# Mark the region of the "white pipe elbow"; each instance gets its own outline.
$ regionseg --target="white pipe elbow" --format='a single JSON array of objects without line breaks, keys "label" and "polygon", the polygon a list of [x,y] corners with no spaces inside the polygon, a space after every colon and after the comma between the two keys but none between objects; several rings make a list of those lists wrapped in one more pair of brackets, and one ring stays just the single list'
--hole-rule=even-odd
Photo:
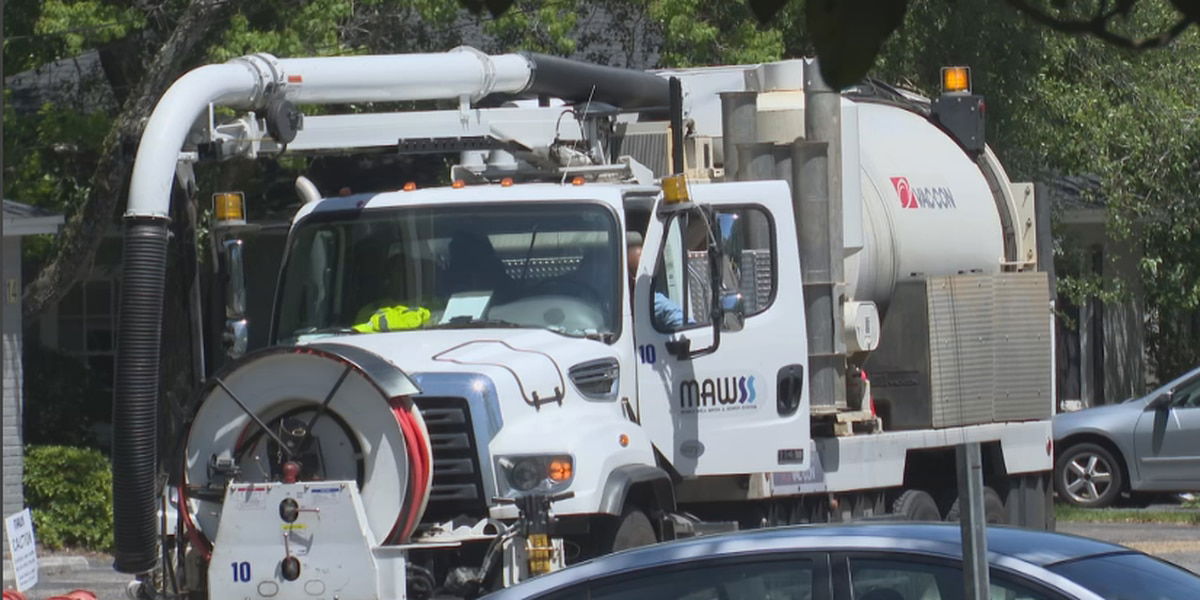
[{"label": "white pipe elbow", "polygon": [[187,73],[173,84],[158,102],[148,120],[137,151],[125,217],[168,218],[169,212],[171,188],[179,153],[194,123],[205,114],[210,104],[238,106],[249,105],[265,86],[256,68],[245,62],[234,62],[223,64],[202,66]]}]

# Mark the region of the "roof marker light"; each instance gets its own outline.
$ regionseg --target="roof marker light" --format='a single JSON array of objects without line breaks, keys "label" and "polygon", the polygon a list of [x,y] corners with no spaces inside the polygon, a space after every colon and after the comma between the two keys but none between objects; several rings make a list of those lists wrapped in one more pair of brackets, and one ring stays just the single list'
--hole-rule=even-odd
[{"label": "roof marker light", "polygon": [[463,189],[466,185],[464,180],[459,179],[452,182],[452,189]]},{"label": "roof marker light", "polygon": [[403,191],[407,192],[416,191],[417,187],[414,181],[409,181],[404,184],[402,188]]},{"label": "roof marker light", "polygon": [[513,185],[513,179],[510,177],[505,177],[501,179],[500,184],[503,187],[509,187]]},{"label": "roof marker light", "polygon": [[584,177],[580,176],[575,176],[571,181],[572,185],[576,186],[580,186],[584,185],[585,181]]}]

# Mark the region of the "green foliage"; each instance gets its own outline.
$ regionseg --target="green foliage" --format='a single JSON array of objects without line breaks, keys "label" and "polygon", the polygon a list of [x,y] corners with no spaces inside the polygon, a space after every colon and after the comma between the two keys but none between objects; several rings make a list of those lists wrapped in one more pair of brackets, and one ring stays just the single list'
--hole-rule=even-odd
[{"label": "green foliage", "polygon": [[284,57],[343,54],[349,49],[342,44],[339,33],[353,13],[353,3],[349,0],[312,0],[305,2],[259,2],[241,3],[240,9],[229,22],[218,43],[210,50],[209,57],[212,62],[223,62],[236,57],[259,52],[264,52]]},{"label": "green foliage", "polygon": [[94,0],[48,0],[42,3],[42,13],[34,28],[34,34],[46,36],[61,36],[62,50],[68,57],[113,40],[120,39],[145,26],[145,13],[133,6],[120,6],[113,3]]},{"label": "green foliage", "polygon": [[[1098,509],[1081,508],[1057,503],[1055,507],[1057,521],[1104,523],[1163,523],[1195,526],[1200,524],[1200,512],[1110,508]],[[1191,507],[1185,504],[1185,508]]]},{"label": "green foliage", "polygon": [[[9,101],[10,91],[5,89],[3,189],[4,197],[69,216],[83,204],[91,190],[91,178],[98,158],[101,143],[111,124],[111,119],[103,110],[84,113],[47,103],[34,114],[18,115]],[[56,241],[56,237],[47,235],[28,238],[22,245],[24,260],[35,268],[50,255]]]},{"label": "green foliage", "polygon": [[4,109],[4,197],[69,215],[86,197],[102,140],[111,125],[111,118],[102,111],[83,113],[46,103],[33,115],[16,115],[11,103],[6,101]]},{"label": "green foliage", "polygon": [[41,545],[49,549],[69,547],[108,552],[113,545],[112,522],[113,517],[111,468],[108,460],[97,450],[64,446],[28,446],[25,453],[24,496],[33,513],[36,536]]},{"label": "green foliage", "polygon": [[776,60],[783,56],[783,29],[795,17],[786,8],[775,27],[760,26],[745,1],[715,0],[653,0],[647,4],[647,12],[658,23],[663,36],[661,52],[661,65],[671,67],[748,63]]},{"label": "green foliage", "polygon": [[5,75],[11,75],[62,58],[73,56],[104,43],[122,38],[144,27],[146,22],[144,12],[132,6],[123,6],[119,3],[94,0],[48,0],[44,2],[4,2],[4,47],[3,58]]},{"label": "green foliage", "polygon": [[579,12],[578,2],[574,0],[517,1],[504,15],[485,24],[484,31],[498,39],[498,46],[559,55],[569,55],[577,49],[576,42],[571,35],[575,28]]}]

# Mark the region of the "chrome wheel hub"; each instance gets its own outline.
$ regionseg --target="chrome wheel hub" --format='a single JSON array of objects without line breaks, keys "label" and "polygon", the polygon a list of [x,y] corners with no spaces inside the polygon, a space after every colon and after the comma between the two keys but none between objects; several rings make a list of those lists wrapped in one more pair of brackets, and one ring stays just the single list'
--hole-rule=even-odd
[{"label": "chrome wheel hub", "polygon": [[1072,459],[1065,470],[1066,491],[1073,501],[1080,503],[1092,503],[1104,496],[1111,486],[1113,478],[1113,467],[1108,462],[1096,454],[1084,453]]}]

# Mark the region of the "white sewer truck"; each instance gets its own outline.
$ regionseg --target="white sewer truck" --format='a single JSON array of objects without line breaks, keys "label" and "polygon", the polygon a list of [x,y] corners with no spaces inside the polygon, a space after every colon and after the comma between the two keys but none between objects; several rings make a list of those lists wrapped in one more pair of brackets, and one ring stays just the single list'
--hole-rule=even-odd
[{"label": "white sewer truck", "polygon": [[[825,88],[811,60],[643,73],[530,54],[489,55],[460,47],[443,54],[284,59],[255,55],[196,69],[180,78],[156,104],[138,150],[128,204],[116,382],[114,463],[116,567],[165,592],[212,598],[419,598],[443,594],[468,596],[616,549],[718,530],[869,518],[941,519],[958,513],[954,447],[973,442],[981,447],[987,520],[1048,527],[1053,355],[1048,277],[1037,270],[1033,186],[1011,183],[982,138],[983,99],[961,90],[930,100],[872,82],[838,93]],[[419,189],[398,177],[393,191],[323,195],[308,179],[296,180],[302,204],[292,221],[274,301],[267,348],[247,353],[240,241],[228,232],[217,237],[229,286],[225,342],[234,358],[203,385],[178,453],[159,457],[156,449],[163,283],[172,187],[193,187],[192,165],[213,160],[360,151],[451,154],[450,186]],[[416,102],[414,111],[337,113],[337,107]],[[218,196],[218,229],[239,217],[236,197]]]}]

